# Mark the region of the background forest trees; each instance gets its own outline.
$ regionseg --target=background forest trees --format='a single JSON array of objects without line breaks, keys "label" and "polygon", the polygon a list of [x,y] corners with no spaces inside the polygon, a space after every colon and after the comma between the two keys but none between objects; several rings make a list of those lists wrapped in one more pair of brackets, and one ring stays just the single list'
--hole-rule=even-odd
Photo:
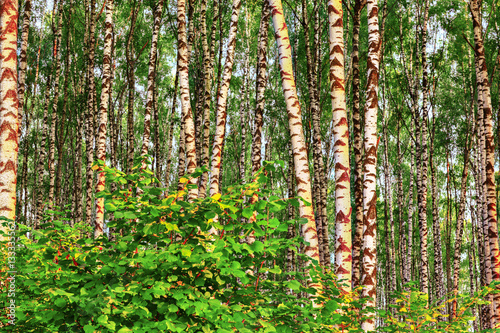
[{"label": "background forest trees", "polygon": [[[184,187],[179,180],[200,166],[209,170],[190,182],[189,201],[226,192],[232,185],[252,182],[263,160],[284,160],[284,167],[267,171],[267,189],[280,198],[302,196],[313,203],[275,214],[278,219],[308,218],[308,224],[289,226],[287,237],[303,236],[309,243],[300,250],[324,266],[332,266],[335,273],[354,288],[364,284],[363,295],[373,297],[377,306],[393,313],[391,293],[405,290],[404,284],[414,280],[432,304],[440,304],[458,294],[471,293],[500,278],[500,258],[497,227],[498,167],[500,128],[500,4],[494,0],[413,0],[278,1],[134,0],[23,0],[18,3],[18,113],[19,139],[15,214],[16,222],[38,229],[47,210],[64,209],[71,226],[83,223],[92,227],[96,236],[120,237],[108,228],[105,201],[97,195],[102,189],[138,191],[128,185],[105,184],[104,176],[93,163],[98,160],[127,173],[149,167],[159,182],[154,184],[170,192]],[[500,294],[488,296],[492,304],[474,306],[474,330],[500,324]],[[12,78],[2,74],[2,128],[8,119],[7,104]],[[279,262],[290,271],[302,270],[305,263],[291,250]],[[3,167],[14,160],[2,129],[0,159]],[[441,314],[456,315],[457,302],[446,302]],[[2,73],[8,64],[6,40],[2,37]],[[2,17],[12,12],[15,1],[2,1]],[[1,36],[15,36],[8,32],[4,17]],[[12,192],[14,187],[2,181],[1,196],[4,186]],[[256,237],[251,233],[245,241],[252,244]],[[365,330],[382,323],[368,322]],[[7,210],[1,216],[12,217]]]}]

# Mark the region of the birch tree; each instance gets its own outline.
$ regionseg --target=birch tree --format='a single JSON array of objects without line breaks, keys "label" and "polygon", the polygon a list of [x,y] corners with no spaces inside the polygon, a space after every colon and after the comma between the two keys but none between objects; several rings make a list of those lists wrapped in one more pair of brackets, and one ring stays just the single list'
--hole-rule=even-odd
[{"label": "birch tree", "polygon": [[[1,34],[0,45],[0,145],[0,216],[8,219],[15,220],[16,195],[16,187],[19,127],[18,112],[17,67],[17,42],[18,30],[17,26],[18,12],[18,2],[15,0],[7,0],[2,3],[2,9],[0,12],[0,28]],[[11,227],[6,227],[2,226],[0,230],[7,232]]]},{"label": "birch tree", "polygon": [[[377,238],[376,219],[376,202],[377,198],[376,191],[376,181],[377,173],[376,169],[377,161],[377,150],[378,146],[377,133],[378,91],[379,57],[380,39],[378,19],[378,5],[376,0],[367,0],[369,42],[367,73],[368,80],[367,85],[365,108],[364,147],[365,152],[363,190],[363,254],[362,264],[363,270],[361,284],[365,286],[362,291],[362,296],[372,298],[365,304],[368,306],[375,306],[376,292],[376,287],[377,283],[376,279],[377,255],[376,242]],[[362,323],[362,328],[366,331],[373,331],[375,328],[375,322],[374,318],[369,318]]]},{"label": "birch tree", "polygon": [[[112,66],[112,49],[114,40],[113,37],[113,14],[114,0],[106,0],[106,19],[105,24],[106,30],[105,34],[103,68],[103,79],[101,95],[98,139],[97,146],[97,157],[102,163],[106,163],[106,144],[107,132],[108,108],[110,92],[112,81],[111,64]],[[104,220],[104,197],[98,197],[96,204],[96,217],[94,229],[94,237],[96,238],[103,234]],[[96,188],[96,194],[104,190],[105,186],[105,174],[101,167],[98,174],[98,180]]]}]

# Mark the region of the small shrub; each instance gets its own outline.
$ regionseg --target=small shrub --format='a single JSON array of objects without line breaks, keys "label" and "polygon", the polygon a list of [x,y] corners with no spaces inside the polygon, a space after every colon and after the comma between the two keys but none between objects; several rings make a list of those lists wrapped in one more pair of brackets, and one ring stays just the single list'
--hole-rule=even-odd
[{"label": "small shrub", "polygon": [[[164,196],[165,189],[152,186],[155,180],[147,169],[128,176],[117,170],[104,167],[108,183],[116,182],[118,190],[98,194],[105,197],[107,227],[117,230],[116,241],[110,241],[105,235],[96,240],[88,237],[91,227],[82,225],[69,226],[68,211],[47,211],[46,223],[37,232],[19,224],[16,258],[16,325],[10,325],[7,316],[0,317],[3,331],[20,332],[203,332],[207,333],[252,332],[361,332],[360,324],[370,309],[362,309],[365,300],[357,298],[357,291],[347,294],[336,282],[336,277],[331,271],[320,267],[314,262],[302,272],[285,272],[283,259],[288,248],[294,248],[298,258],[304,261],[309,259],[297,252],[303,238],[286,239],[288,224],[305,221],[284,221],[275,217],[290,204],[298,206],[298,199],[287,200],[274,196],[262,186],[267,180],[262,172],[252,184],[230,187],[224,194],[190,202],[184,199],[189,186],[187,178],[181,180],[185,185],[184,190]],[[469,307],[482,301],[492,288],[484,290],[472,297],[461,296],[458,317],[451,323],[438,321],[440,307],[427,307],[427,297],[415,290],[396,294],[395,314],[379,312],[385,325],[377,329],[382,332],[468,332]],[[255,233],[256,241],[251,245],[241,241],[251,232]],[[321,293],[308,287],[307,281],[322,284]],[[257,203],[250,206],[247,199],[256,192],[259,196]],[[2,255],[0,261],[3,272],[7,266],[7,255]],[[1,292],[0,303],[9,302],[8,293]],[[251,223],[240,223],[244,219],[248,219],[255,213],[257,218]],[[213,227],[218,231],[218,236],[208,233]],[[136,196],[131,192],[134,188],[141,188]],[[267,163],[266,168],[272,170],[275,165]],[[201,175],[202,170],[198,170],[193,177]]]},{"label": "small shrub", "polygon": [[[424,333],[437,333],[441,332],[445,333],[461,333],[471,331],[472,327],[471,323],[475,318],[471,312],[471,308],[478,304],[490,304],[485,300],[488,294],[494,292],[494,285],[484,288],[472,296],[468,295],[460,295],[457,297],[448,297],[447,301],[440,304],[435,304],[428,307],[428,295],[421,292],[414,288],[412,282],[406,286],[407,291],[399,292],[395,293],[395,304],[389,306],[395,309],[394,313],[383,311],[379,311],[381,317],[386,326],[379,328],[379,332],[394,332],[401,333],[405,332]],[[448,314],[443,314],[448,302],[452,303],[455,299],[459,304],[456,315],[450,323]]]},{"label": "small shrub", "polygon": [[[129,184],[142,189],[142,193],[134,197],[128,189],[100,193],[105,197],[108,226],[122,233],[114,243],[104,236],[94,240],[87,237],[88,227],[80,226],[70,227],[62,213],[53,212],[39,231],[31,231],[36,241],[27,238],[28,227],[20,226],[20,246],[17,252],[17,301],[16,325],[3,327],[6,331],[31,332],[276,332],[359,332],[360,302],[354,302],[352,294],[343,293],[335,283],[336,277],[329,271],[323,272],[315,263],[309,267],[309,278],[300,272],[288,273],[274,259],[291,247],[297,249],[301,238],[284,239],[289,224],[296,221],[282,221],[269,216],[286,208],[289,202],[258,189],[266,179],[263,173],[254,184],[233,187],[224,194],[192,202],[184,201],[186,190],[163,197],[164,189],[151,186],[154,181],[148,169],[128,176],[119,171],[106,168],[107,181],[122,185]],[[317,298],[289,295],[291,289],[296,293],[315,295],[316,291],[302,282],[308,279],[321,282],[325,288]],[[250,245],[239,241],[253,231],[258,240]],[[259,201],[254,205],[246,204],[244,198],[259,193]],[[240,223],[241,217],[249,217],[257,211],[256,221],[252,223]],[[213,227],[220,231],[218,236],[211,236],[208,231]],[[0,301],[4,302],[6,296],[2,294]],[[193,177],[201,175],[199,170]]]}]

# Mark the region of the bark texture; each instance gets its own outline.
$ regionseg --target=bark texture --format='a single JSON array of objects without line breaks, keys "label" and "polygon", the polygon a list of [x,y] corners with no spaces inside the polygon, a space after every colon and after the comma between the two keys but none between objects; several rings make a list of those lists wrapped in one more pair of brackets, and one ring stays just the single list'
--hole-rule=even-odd
[{"label": "bark texture", "polygon": [[144,125],[143,140],[141,152],[141,156],[147,155],[148,153],[150,138],[151,116],[153,108],[156,71],[157,59],[158,54],[157,49],[159,30],[162,17],[163,5],[164,0],[158,0],[154,14],[154,21],[153,30],[149,60],[148,75],[147,90],[146,105],[144,117]]},{"label": "bark texture", "polygon": [[[18,0],[3,0],[0,15],[0,116],[0,216],[8,219],[15,220],[17,163],[18,151],[18,134],[19,130],[18,109],[17,70]],[[1,227],[3,231],[7,233],[13,227]]]},{"label": "bark texture", "polygon": [[[104,45],[103,70],[103,79],[101,95],[98,133],[97,152],[97,159],[104,163],[106,162],[106,146],[107,130],[108,110],[109,98],[111,93],[112,79],[111,65],[112,65],[113,28],[113,20],[114,0],[107,0],[106,4],[105,36]],[[96,238],[102,235],[104,226],[104,198],[102,197],[96,199],[96,216],[94,230],[94,237]],[[98,180],[96,188],[96,194],[104,190],[105,186],[105,175],[101,167],[98,171]]]},{"label": "bark texture", "polygon": [[[377,137],[378,87],[379,65],[379,51],[381,44],[378,19],[378,5],[376,0],[367,0],[368,22],[368,38],[369,48],[368,52],[367,77],[367,87],[365,109],[364,144],[365,153],[364,168],[363,191],[363,258],[362,264],[363,270],[361,284],[365,286],[362,291],[362,296],[372,298],[365,304],[368,306],[376,306],[377,266],[377,258],[376,243],[377,239],[376,212],[376,180],[377,150],[378,146]],[[362,322],[362,329],[366,331],[373,331],[375,328],[375,319],[372,317]]]},{"label": "bark texture", "polygon": [[88,65],[87,73],[88,85],[88,95],[86,121],[86,134],[85,138],[86,144],[86,155],[87,159],[86,172],[86,204],[85,208],[86,224],[90,226],[92,219],[92,205],[93,183],[94,172],[92,168],[94,160],[94,123],[93,125],[95,114],[95,97],[94,93],[95,89],[94,65],[95,49],[95,23],[96,19],[95,6],[95,0],[90,0],[90,15],[89,38]]},{"label": "bark texture", "polygon": [[[465,206],[467,186],[468,166],[469,150],[467,144],[464,153],[464,166],[462,174],[461,185],[460,200],[458,213],[457,220],[456,235],[455,240],[454,255],[453,268],[454,271],[453,276],[453,292],[456,297],[458,293],[458,287],[460,267],[460,259],[464,224]],[[456,298],[452,304],[452,311],[451,315],[453,318],[456,317],[457,304]]]},{"label": "bark texture", "polygon": [[[178,0],[177,6],[178,10],[177,18],[178,20],[178,57],[180,94],[182,111],[182,121],[184,125],[184,137],[186,150],[187,172],[192,174],[195,170],[197,165],[196,161],[195,130],[190,101],[189,80],[188,72],[189,60],[188,46],[186,30],[186,5],[184,0]],[[197,187],[189,189],[188,199],[193,200],[197,197],[198,193]],[[191,184],[197,185],[197,179],[190,179]]]},{"label": "bark texture", "polygon": [[[483,131],[485,154],[485,162],[484,169],[485,177],[483,180],[485,191],[486,208],[487,210],[486,215],[487,235],[490,249],[491,273],[491,281],[500,281],[500,254],[498,238],[496,198],[496,185],[494,173],[495,156],[494,155],[494,142],[491,99],[489,78],[486,63],[480,13],[480,4],[478,0],[471,0],[470,5],[470,9],[472,16],[474,36],[476,64],[477,70],[478,96],[482,99],[483,109],[484,133]],[[500,323],[500,294],[495,294],[493,297],[491,320],[492,329]]]},{"label": "bark texture", "polygon": [[174,93],[172,99],[172,105],[169,123],[170,124],[169,129],[167,136],[167,154],[166,158],[165,181],[165,187],[168,188],[170,183],[170,172],[172,168],[172,146],[174,126],[174,121],[177,99],[178,85],[178,81],[179,75],[178,66],[177,66],[175,79],[174,84]]},{"label": "bark texture", "polygon": [[230,81],[232,76],[236,43],[236,38],[238,27],[238,21],[241,4],[241,0],[233,0],[232,11],[229,34],[227,48],[227,53],[222,76],[222,80],[217,98],[217,106],[216,127],[212,153],[211,168],[210,191],[210,197],[220,192],[221,166],[223,144],[225,136],[227,112],[227,101]]},{"label": "bark texture", "polygon": [[334,144],[335,184],[335,226],[336,230],[335,245],[335,273],[340,281],[346,284],[346,289],[350,290],[352,279],[352,260],[351,215],[352,211],[350,199],[350,172],[349,149],[349,134],[346,107],[344,61],[343,15],[342,0],[329,0],[328,5],[329,27],[330,65],[330,95],[332,100]]},{"label": "bark texture", "polygon": [[132,171],[134,156],[134,117],[135,85],[135,80],[134,67],[135,63],[134,54],[133,40],[137,17],[139,12],[140,4],[137,4],[135,0],[131,10],[130,28],[127,40],[125,56],[126,54],[127,70],[128,98],[127,121],[127,172],[129,175]]},{"label": "bark texture", "polygon": [[[278,48],[279,64],[289,123],[294,160],[295,172],[295,177],[297,185],[297,195],[307,202],[312,204],[311,180],[307,158],[307,154],[302,123],[301,111],[296,89],[293,73],[291,49],[288,34],[288,30],[285,22],[281,0],[269,0],[270,8],[275,32],[275,36]],[[318,237],[313,209],[312,205],[306,206],[302,200],[299,207],[299,216],[306,219],[307,223],[303,224],[302,229],[303,236],[305,240],[309,245],[304,246],[304,253],[313,260],[320,262],[318,244]],[[320,289],[322,285],[316,284],[311,284],[311,286]]]},{"label": "bark texture", "polygon": [[[270,11],[269,2],[265,0],[262,2],[261,19],[259,29],[257,69],[256,70],[256,104],[254,116],[254,125],[252,139],[251,157],[252,171],[252,175],[254,178],[261,167],[262,134],[263,120],[263,115],[265,104],[265,94],[267,82],[267,77],[266,73],[267,67],[267,56],[268,34]],[[251,232],[247,237],[246,242],[251,245],[255,240],[254,232]],[[250,200],[250,204],[255,204],[258,199],[258,194],[255,192]],[[254,213],[250,221],[251,222],[255,221],[257,214]]]},{"label": "bark texture", "polygon": [[[437,183],[437,171],[435,166],[433,157],[434,153],[434,142],[435,124],[433,127],[433,132],[431,136],[430,161],[431,181],[432,210],[433,220],[433,235],[434,257],[434,280],[436,291],[436,296],[438,300],[438,304],[442,304],[443,298],[445,297],[446,291],[443,280],[444,276],[441,240],[441,231],[438,208],[439,202],[439,195]],[[435,119],[434,115],[432,119]]]},{"label": "bark texture", "polygon": [[429,273],[427,247],[428,228],[427,227],[427,198],[428,158],[428,131],[427,127],[428,115],[428,100],[429,88],[428,79],[427,56],[426,50],[427,42],[427,30],[429,7],[429,0],[425,0],[424,16],[422,30],[422,48],[421,52],[423,77],[422,75],[422,120],[419,122],[421,134],[419,155],[420,159],[420,184],[418,192],[419,198],[419,220],[421,248],[420,276],[421,286],[421,291],[425,293],[429,292],[429,281],[428,277]]},{"label": "bark texture", "polygon": [[[24,9],[22,31],[21,42],[21,46],[19,58],[19,65],[18,88],[17,87],[18,95],[18,99],[19,103],[18,110],[19,126],[22,127],[23,114],[25,113],[24,109],[25,99],[25,85],[27,62],[27,52],[29,32],[30,27],[31,7],[31,0],[26,0]],[[20,131],[19,134],[20,137]]]},{"label": "bark texture", "polygon": [[356,0],[353,13],[353,26],[352,49],[351,57],[352,59],[352,71],[353,79],[352,83],[353,99],[352,111],[353,133],[353,149],[355,157],[354,178],[355,216],[355,233],[353,243],[353,262],[352,260],[353,271],[352,284],[354,288],[360,285],[361,277],[361,261],[362,255],[361,250],[362,244],[363,222],[363,178],[362,151],[363,147],[361,123],[360,96],[359,50],[359,42],[360,20],[361,12],[366,3],[366,0]]},{"label": "bark texture", "polygon": [[[219,12],[219,0],[214,1],[213,16],[213,23],[211,33],[211,41],[210,50],[209,48],[207,36],[206,11],[206,0],[202,0],[200,12],[201,18],[201,35],[203,54],[204,77],[203,124],[203,139],[201,151],[201,165],[206,167],[208,170],[209,164],[210,125],[211,92],[214,67],[215,43],[215,33]],[[204,172],[199,183],[199,197],[203,199],[206,195],[206,189],[208,181],[208,172]]]},{"label": "bark texture", "polygon": [[[55,154],[56,132],[56,128],[58,125],[58,111],[59,89],[59,81],[61,69],[61,52],[62,30],[62,18],[63,0],[60,0],[58,7],[58,21],[55,33],[55,38],[57,45],[57,50],[54,56],[56,71],[54,81],[52,103],[52,109],[49,142],[49,159],[48,161],[49,177],[48,208],[53,210],[55,189]],[[61,126],[65,126],[60,124],[59,124]]]}]

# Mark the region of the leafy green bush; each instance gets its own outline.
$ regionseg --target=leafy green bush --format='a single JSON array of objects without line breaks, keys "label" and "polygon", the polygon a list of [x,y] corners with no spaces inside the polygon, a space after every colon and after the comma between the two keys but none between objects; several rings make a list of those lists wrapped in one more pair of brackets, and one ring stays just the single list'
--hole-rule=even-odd
[{"label": "leafy green bush", "polygon": [[[384,311],[380,311],[380,315],[386,325],[378,330],[384,332],[394,332],[401,333],[405,332],[424,333],[437,333],[441,332],[445,333],[461,333],[471,331],[471,323],[475,318],[471,312],[471,308],[476,305],[485,304],[489,304],[486,300],[488,294],[495,292],[495,284],[489,287],[484,288],[472,296],[468,295],[460,295],[457,297],[448,297],[447,301],[440,304],[435,304],[428,307],[428,295],[421,292],[414,288],[414,283],[409,283],[406,287],[407,291],[399,292],[395,292],[395,304],[389,306],[395,309],[394,313]],[[444,314],[447,303],[451,303],[455,301],[460,305],[453,320],[449,321],[449,314]],[[492,332],[496,330],[489,330]]]},{"label": "leafy green bush", "polygon": [[[27,332],[291,332],[359,332],[360,301],[354,302],[351,294],[342,293],[333,274],[314,265],[310,266],[307,276],[303,273],[286,273],[278,259],[289,248],[297,249],[303,239],[284,239],[289,224],[296,221],[281,221],[271,216],[291,204],[298,205],[298,200],[287,201],[257,189],[267,180],[262,173],[254,184],[230,188],[223,196],[219,195],[190,203],[184,200],[185,190],[163,197],[164,189],[151,186],[154,181],[148,169],[128,176],[119,171],[106,168],[107,181],[142,189],[142,193],[135,196],[126,187],[112,193],[104,192],[108,222],[107,227],[115,228],[120,234],[115,242],[103,237],[95,240],[87,237],[89,227],[81,226],[69,227],[65,212],[51,212],[41,230],[31,231],[36,241],[27,238],[28,227],[20,226],[20,246],[17,252],[16,301],[16,325],[3,327],[6,331]],[[316,290],[307,287],[306,279],[322,283],[325,289],[316,297],[299,297],[296,295],[316,295]],[[249,232],[254,232],[257,240],[251,245],[240,242]],[[246,204],[244,198],[259,193],[259,201],[254,205]],[[256,210],[258,219],[253,223],[241,223],[241,217],[249,218]],[[208,234],[212,226],[220,231],[218,236]],[[7,301],[3,292],[0,301]],[[199,170],[193,177],[201,175]]]},{"label": "leafy green bush", "polygon": [[[14,327],[5,316],[0,319],[1,330],[19,332],[276,332],[361,332],[360,324],[369,309],[362,310],[363,302],[355,293],[346,293],[337,284],[334,274],[313,262],[304,272],[285,272],[284,255],[289,248],[295,249],[299,260],[309,261],[297,251],[304,239],[297,237],[289,240],[285,236],[289,224],[303,221],[283,221],[277,218],[288,204],[299,206],[298,199],[284,200],[261,188],[268,178],[261,172],[254,183],[230,188],[224,194],[192,202],[185,201],[189,179],[182,179],[185,189],[165,197],[165,189],[153,187],[155,180],[148,169],[128,176],[114,169],[105,168],[108,184],[114,182],[124,189],[98,194],[105,197],[107,227],[116,229],[116,242],[103,236],[95,240],[88,237],[91,227],[82,225],[69,226],[68,211],[49,211],[42,229],[34,231],[20,224],[16,264],[17,274],[15,280],[16,321]],[[482,300],[491,289],[487,289],[475,296],[461,299],[457,318],[451,323],[437,321],[440,307],[427,308],[427,298],[415,290],[398,294],[395,304],[395,314],[378,312],[385,325],[377,329],[382,332],[468,332],[471,305]],[[249,245],[241,240],[253,231],[257,241]],[[308,281],[322,284],[322,292],[307,287]],[[259,196],[257,203],[250,206],[247,199],[256,192]],[[255,223],[241,223],[243,218],[249,218],[257,211]],[[7,255],[1,255],[0,268],[7,268]],[[1,292],[0,303],[9,302],[8,292]],[[218,236],[208,233],[211,228],[218,230]],[[275,169],[273,163],[265,165],[269,171]],[[130,189],[141,188],[136,196]],[[191,176],[196,177],[202,174],[200,170]]]}]

